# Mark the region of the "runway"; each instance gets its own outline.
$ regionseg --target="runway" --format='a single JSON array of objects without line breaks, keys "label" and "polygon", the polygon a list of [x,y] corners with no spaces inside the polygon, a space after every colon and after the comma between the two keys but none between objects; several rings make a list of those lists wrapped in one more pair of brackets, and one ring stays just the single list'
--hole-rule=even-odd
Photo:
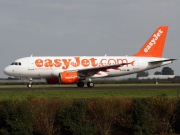
[{"label": "runway", "polygon": [[5,87],[7,86],[0,86],[0,91],[11,91],[26,90],[24,91],[31,90],[127,90],[136,90],[140,89],[149,90],[157,90],[155,89],[168,90],[166,89],[171,90],[169,89],[176,90],[180,90],[180,85],[149,85],[150,84],[146,85],[145,84],[141,85],[128,85],[114,84],[109,85],[103,84],[97,84],[97,87],[95,84],[95,87],[91,88],[86,87],[86,86],[82,88],[79,88],[75,85],[67,85],[63,86],[59,85],[54,86],[44,85],[46,86],[40,85],[33,85],[33,87],[32,88],[28,88],[24,85],[20,85],[16,86],[16,85]]}]

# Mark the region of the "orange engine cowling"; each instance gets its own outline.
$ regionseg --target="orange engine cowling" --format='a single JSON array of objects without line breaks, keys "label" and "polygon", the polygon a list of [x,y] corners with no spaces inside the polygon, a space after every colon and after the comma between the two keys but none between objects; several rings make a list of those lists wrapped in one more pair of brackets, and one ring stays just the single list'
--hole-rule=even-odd
[{"label": "orange engine cowling", "polygon": [[48,84],[58,84],[59,82],[59,78],[47,78],[46,81]]},{"label": "orange engine cowling", "polygon": [[78,73],[76,72],[61,72],[59,75],[59,79],[60,83],[65,84],[70,84],[77,83],[79,79],[78,77]]}]

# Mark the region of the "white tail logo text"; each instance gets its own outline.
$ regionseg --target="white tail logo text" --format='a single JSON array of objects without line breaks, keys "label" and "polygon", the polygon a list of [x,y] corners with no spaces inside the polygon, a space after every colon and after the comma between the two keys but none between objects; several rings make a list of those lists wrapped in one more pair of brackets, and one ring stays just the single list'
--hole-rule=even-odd
[{"label": "white tail logo text", "polygon": [[161,29],[159,30],[158,30],[157,34],[154,34],[152,39],[146,47],[145,46],[144,52],[146,52],[146,53],[150,50],[152,46],[156,44],[156,42],[161,35],[162,35],[163,31]]}]

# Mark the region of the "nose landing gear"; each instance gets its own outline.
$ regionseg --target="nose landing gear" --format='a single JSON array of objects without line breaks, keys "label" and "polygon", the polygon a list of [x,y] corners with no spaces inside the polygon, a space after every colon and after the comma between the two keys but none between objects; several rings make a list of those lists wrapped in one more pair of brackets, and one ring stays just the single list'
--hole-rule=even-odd
[{"label": "nose landing gear", "polygon": [[32,88],[32,78],[29,78],[29,81],[27,85],[28,88]]}]

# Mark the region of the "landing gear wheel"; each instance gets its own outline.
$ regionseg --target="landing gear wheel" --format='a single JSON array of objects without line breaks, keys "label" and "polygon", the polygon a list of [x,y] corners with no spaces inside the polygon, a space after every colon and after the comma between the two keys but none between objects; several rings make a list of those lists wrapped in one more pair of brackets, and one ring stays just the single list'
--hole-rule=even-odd
[{"label": "landing gear wheel", "polygon": [[28,88],[32,88],[32,80],[34,79],[30,78],[29,77],[29,81],[27,85]]},{"label": "landing gear wheel", "polygon": [[88,81],[87,86],[91,88],[94,87],[94,83],[93,82],[89,82]]},{"label": "landing gear wheel", "polygon": [[78,82],[77,85],[79,87],[84,87],[84,82]]},{"label": "landing gear wheel", "polygon": [[27,86],[28,88],[32,88],[32,84],[29,84],[28,82]]}]

